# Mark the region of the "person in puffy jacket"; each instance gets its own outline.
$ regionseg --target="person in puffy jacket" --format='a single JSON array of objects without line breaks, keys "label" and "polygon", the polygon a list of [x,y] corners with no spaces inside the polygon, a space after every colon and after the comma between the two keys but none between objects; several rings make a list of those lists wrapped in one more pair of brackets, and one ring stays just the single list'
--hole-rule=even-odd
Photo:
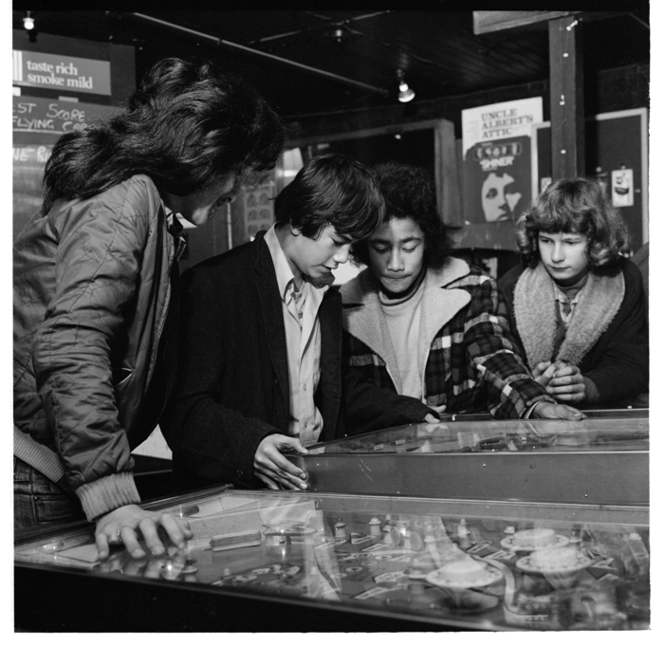
[{"label": "person in puffy jacket", "polygon": [[177,258],[183,243],[178,215],[195,225],[203,225],[219,206],[232,198],[246,173],[273,167],[283,144],[284,130],[280,119],[253,88],[206,63],[196,64],[178,59],[166,59],[156,64],[121,113],[81,131],[62,135],[45,167],[43,204],[14,243],[14,504],[15,530],[84,518],[96,523],[96,541],[101,559],[108,556],[110,543],[123,543],[135,558],[145,555],[140,539],[153,554],[162,554],[168,540],[180,547],[191,534],[187,524],[171,515],[142,510],[132,473],[131,451],[154,430],[169,393],[174,366],[177,314]]},{"label": "person in puffy jacket", "polygon": [[647,304],[639,269],[623,255],[628,241],[627,229],[618,211],[614,209],[597,182],[583,178],[560,180],[549,185],[517,223],[517,239],[523,262],[502,276],[499,283],[506,296],[511,327],[536,378],[557,401],[582,406],[616,404],[630,400],[647,390],[649,366]]}]

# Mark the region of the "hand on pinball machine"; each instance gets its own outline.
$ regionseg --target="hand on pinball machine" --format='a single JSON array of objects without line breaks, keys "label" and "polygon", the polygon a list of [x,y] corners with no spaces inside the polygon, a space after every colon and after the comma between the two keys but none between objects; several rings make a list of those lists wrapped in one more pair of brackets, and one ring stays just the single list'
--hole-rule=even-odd
[{"label": "hand on pinball machine", "polygon": [[296,452],[300,454],[307,454],[308,452],[302,445],[299,439],[276,433],[266,436],[260,443],[254,456],[254,470],[257,477],[266,484],[268,488],[275,490],[285,489],[290,490],[306,490],[308,486],[306,482],[306,473],[283,456],[283,452]]},{"label": "hand on pinball machine", "polygon": [[577,409],[567,405],[542,401],[536,404],[533,410],[532,415],[533,417],[553,419],[565,419],[578,421],[586,418],[586,415]]},{"label": "hand on pinball machine", "polygon": [[423,420],[423,422],[432,424],[436,424],[440,422],[446,409],[446,405],[442,405],[438,406],[429,406],[436,414],[427,414]]},{"label": "hand on pinball machine", "polygon": [[104,560],[109,556],[109,544],[124,544],[131,556],[135,558],[141,558],[146,555],[145,551],[139,540],[142,540],[152,555],[162,555],[166,550],[162,539],[168,544],[169,542],[180,548],[184,548],[187,540],[193,536],[187,521],[168,513],[148,511],[136,505],[125,505],[97,518],[96,523],[95,537],[100,559]]}]

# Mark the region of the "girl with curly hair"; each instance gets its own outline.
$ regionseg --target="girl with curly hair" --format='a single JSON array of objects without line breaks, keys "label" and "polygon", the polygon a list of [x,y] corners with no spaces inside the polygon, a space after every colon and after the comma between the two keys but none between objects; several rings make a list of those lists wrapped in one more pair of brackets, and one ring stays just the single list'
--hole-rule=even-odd
[{"label": "girl with curly hair", "polygon": [[624,255],[628,241],[627,230],[619,214],[612,206],[597,182],[583,178],[560,180],[549,185],[517,223],[517,240],[523,262],[499,279],[510,310],[510,323],[534,376],[556,400],[574,404],[617,404],[646,392],[648,385],[648,338],[646,302],[640,272]]}]

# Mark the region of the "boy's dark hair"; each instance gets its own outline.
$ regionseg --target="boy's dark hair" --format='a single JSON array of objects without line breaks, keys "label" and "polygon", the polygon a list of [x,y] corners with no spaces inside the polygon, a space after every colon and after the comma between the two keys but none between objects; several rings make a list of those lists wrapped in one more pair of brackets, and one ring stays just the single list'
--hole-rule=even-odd
[{"label": "boy's dark hair", "polygon": [[549,185],[533,202],[529,210],[518,219],[516,231],[517,242],[524,264],[532,268],[536,266],[540,259],[538,240],[539,233],[578,233],[588,237],[587,257],[590,269],[610,268],[618,259],[623,251],[627,248],[628,238],[627,228],[619,213],[611,204],[597,181],[584,178],[559,180]]},{"label": "boy's dark hair", "polygon": [[307,161],[290,184],[283,189],[275,200],[275,219],[278,224],[288,223],[300,229],[306,237],[316,239],[324,226],[333,225],[338,234],[356,240],[369,236],[380,224],[384,215],[384,202],[372,176],[364,165],[349,156],[340,154],[326,154],[313,157]]},{"label": "boy's dark hair", "polygon": [[209,62],[198,64],[170,57],[157,63],[148,74],[140,87],[128,101],[126,109],[110,119],[90,126],[85,130],[64,134],[57,142],[45,168],[43,213],[47,213],[55,200],[91,197],[137,174],[145,174],[153,180],[158,189],[180,196],[191,194],[230,174],[236,175],[236,184],[245,173],[273,167],[283,146],[284,128],[280,119],[254,89],[240,80],[218,70]]},{"label": "boy's dark hair", "polygon": [[[424,256],[425,266],[435,269],[441,268],[452,250],[452,242],[448,227],[443,222],[438,212],[433,180],[423,168],[404,163],[392,162],[385,162],[372,167],[371,171],[382,193],[386,207],[386,220],[412,218],[420,227],[424,234]],[[358,264],[369,265],[369,256],[368,241],[364,239],[352,245],[351,250],[352,261]]]}]

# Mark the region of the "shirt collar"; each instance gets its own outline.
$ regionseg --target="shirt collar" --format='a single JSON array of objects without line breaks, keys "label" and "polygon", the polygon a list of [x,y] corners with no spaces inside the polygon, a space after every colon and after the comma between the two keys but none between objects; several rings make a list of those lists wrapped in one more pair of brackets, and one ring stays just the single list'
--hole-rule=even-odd
[{"label": "shirt collar", "polygon": [[[293,272],[284,253],[276,233],[276,223],[265,234],[264,239],[270,252],[275,269],[279,290],[280,296],[283,302],[288,303],[291,291],[295,291],[295,281]],[[329,286],[317,288],[312,287],[306,280],[303,280],[301,291],[306,291],[311,294],[316,303],[320,303]]]},{"label": "shirt collar", "polygon": [[581,291],[586,284],[588,280],[589,273],[586,273],[574,284],[564,287],[554,282],[556,295],[556,298],[564,302],[574,303],[578,300]]},{"label": "shirt collar", "polygon": [[168,207],[162,199],[161,202],[161,206],[165,214],[166,220],[167,231],[173,238],[175,246],[175,259],[179,260],[184,253],[187,243],[185,236],[183,234],[184,227],[182,223],[175,213]]},{"label": "shirt collar", "polygon": [[276,223],[265,234],[264,239],[270,252],[275,270],[281,299],[286,302],[288,292],[290,287],[294,288],[294,275],[282,248],[276,233]]}]

